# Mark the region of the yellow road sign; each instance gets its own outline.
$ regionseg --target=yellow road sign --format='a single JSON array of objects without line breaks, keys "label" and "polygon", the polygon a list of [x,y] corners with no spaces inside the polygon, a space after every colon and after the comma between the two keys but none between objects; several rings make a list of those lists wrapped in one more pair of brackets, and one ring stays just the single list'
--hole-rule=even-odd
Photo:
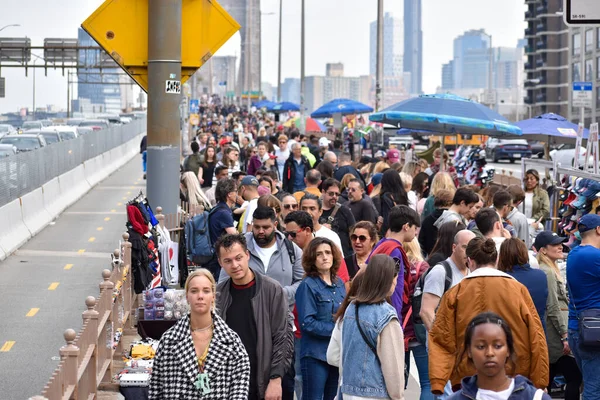
[{"label": "yellow road sign", "polygon": [[[83,22],[82,27],[147,93],[148,90],[148,78],[147,74],[148,58],[148,0],[107,0]],[[182,0],[182,30],[181,51],[182,69],[181,83],[185,82],[236,32],[240,29],[239,25],[216,0]]]}]

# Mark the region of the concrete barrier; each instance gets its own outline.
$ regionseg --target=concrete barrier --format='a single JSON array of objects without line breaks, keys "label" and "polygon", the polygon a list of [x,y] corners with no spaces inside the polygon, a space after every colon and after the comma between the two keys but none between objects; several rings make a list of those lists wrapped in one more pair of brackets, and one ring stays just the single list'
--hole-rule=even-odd
[{"label": "concrete barrier", "polygon": [[48,212],[44,206],[44,201],[43,188],[39,188],[25,195],[21,199],[21,207],[23,222],[31,234],[33,236],[40,232],[43,228],[51,222],[53,218]]},{"label": "concrete barrier", "polygon": [[42,186],[42,188],[44,199],[44,207],[52,218],[56,218],[67,206],[61,201],[61,193],[59,181],[58,176],[48,182]]},{"label": "concrete barrier", "polygon": [[62,200],[65,205],[65,208],[71,205],[84,195],[92,186],[86,181],[83,164],[59,176],[59,181],[61,192],[61,196]]},{"label": "concrete barrier", "polygon": [[140,134],[133,139],[112,150],[106,152],[49,181],[41,187],[5,205],[0,208],[0,221],[2,221],[2,228],[0,232],[0,260],[3,260],[38,233],[63,211],[82,197],[94,186],[132,159],[139,151],[139,144],[143,134]]},{"label": "concrete barrier", "polygon": [[23,218],[21,206],[21,199],[19,198],[7,204],[0,208],[0,221],[2,221],[3,229],[0,230],[0,247],[5,255],[8,256],[25,243],[32,237],[32,235],[23,221]]}]

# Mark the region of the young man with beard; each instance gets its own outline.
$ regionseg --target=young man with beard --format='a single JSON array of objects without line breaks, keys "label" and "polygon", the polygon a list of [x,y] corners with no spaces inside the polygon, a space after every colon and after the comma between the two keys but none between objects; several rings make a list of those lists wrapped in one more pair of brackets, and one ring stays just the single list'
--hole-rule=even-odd
[{"label": "young man with beard", "polygon": [[250,268],[249,263],[250,256],[244,236],[236,234],[222,236],[215,245],[216,253],[225,273],[229,278],[218,284],[216,308],[219,314],[231,329],[238,334],[249,356],[251,370],[249,400],[278,400],[286,397],[284,392],[282,379],[290,368],[293,355],[293,339],[292,328],[289,322],[289,311],[287,297],[278,282]]},{"label": "young man with beard", "polygon": [[339,203],[341,191],[341,185],[336,179],[328,178],[323,182],[322,187],[323,192],[322,197],[322,212],[319,221],[322,225],[337,233],[340,239],[343,251],[344,257],[350,256],[353,252],[349,236],[350,229],[356,222],[350,208]]}]

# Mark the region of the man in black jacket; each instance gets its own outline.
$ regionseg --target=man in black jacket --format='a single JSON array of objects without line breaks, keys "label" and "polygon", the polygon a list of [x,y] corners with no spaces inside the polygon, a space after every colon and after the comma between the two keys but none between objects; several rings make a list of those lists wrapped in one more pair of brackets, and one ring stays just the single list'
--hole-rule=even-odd
[{"label": "man in black jacket", "polygon": [[338,169],[334,173],[334,178],[341,182],[344,176],[349,173],[355,176],[355,178],[360,180],[363,186],[363,187],[367,187],[366,183],[364,179],[356,168],[352,166],[352,161],[351,154],[347,152],[342,152],[338,158]]},{"label": "man in black jacket", "polygon": [[282,378],[291,366],[294,344],[287,298],[280,284],[269,277],[253,271],[249,266],[250,257],[244,235],[235,234],[222,236],[215,245],[216,254],[223,269],[230,278],[218,284],[216,308],[219,314],[231,329],[238,334],[249,356],[251,368],[249,400],[282,399]]},{"label": "man in black jacket", "polygon": [[301,154],[302,146],[298,143],[294,143],[292,146],[292,152],[284,165],[282,181],[282,189],[289,193],[293,193],[304,190],[306,186],[304,178],[310,169],[310,165],[307,158]]},{"label": "man in black jacket", "polygon": [[332,178],[327,178],[322,185],[322,213],[319,219],[320,223],[337,233],[341,241],[344,257],[348,257],[354,253],[350,242],[350,229],[356,222],[351,210],[346,206],[342,205],[340,201],[341,185],[338,181]]},{"label": "man in black jacket", "polygon": [[429,254],[433,248],[437,240],[438,234],[438,228],[434,225],[437,220],[443,213],[446,210],[452,205],[453,193],[448,190],[442,189],[437,192],[434,198],[434,211],[423,220],[421,224],[421,229],[418,238],[423,253]]}]

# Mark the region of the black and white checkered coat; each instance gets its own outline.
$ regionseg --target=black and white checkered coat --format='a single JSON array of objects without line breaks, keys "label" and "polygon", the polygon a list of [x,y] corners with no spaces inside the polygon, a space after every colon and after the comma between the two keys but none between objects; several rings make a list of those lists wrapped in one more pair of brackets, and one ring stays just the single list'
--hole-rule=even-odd
[{"label": "black and white checkered coat", "polygon": [[149,391],[149,399],[164,400],[184,399],[189,400],[197,399],[208,400],[238,399],[247,400],[249,389],[250,367],[248,355],[238,335],[226,325],[221,318],[213,313],[214,328],[204,369],[209,376],[211,393],[204,395],[194,385],[199,373],[198,359],[196,355],[191,335],[189,315],[183,318],[162,336],[155,356]]}]

